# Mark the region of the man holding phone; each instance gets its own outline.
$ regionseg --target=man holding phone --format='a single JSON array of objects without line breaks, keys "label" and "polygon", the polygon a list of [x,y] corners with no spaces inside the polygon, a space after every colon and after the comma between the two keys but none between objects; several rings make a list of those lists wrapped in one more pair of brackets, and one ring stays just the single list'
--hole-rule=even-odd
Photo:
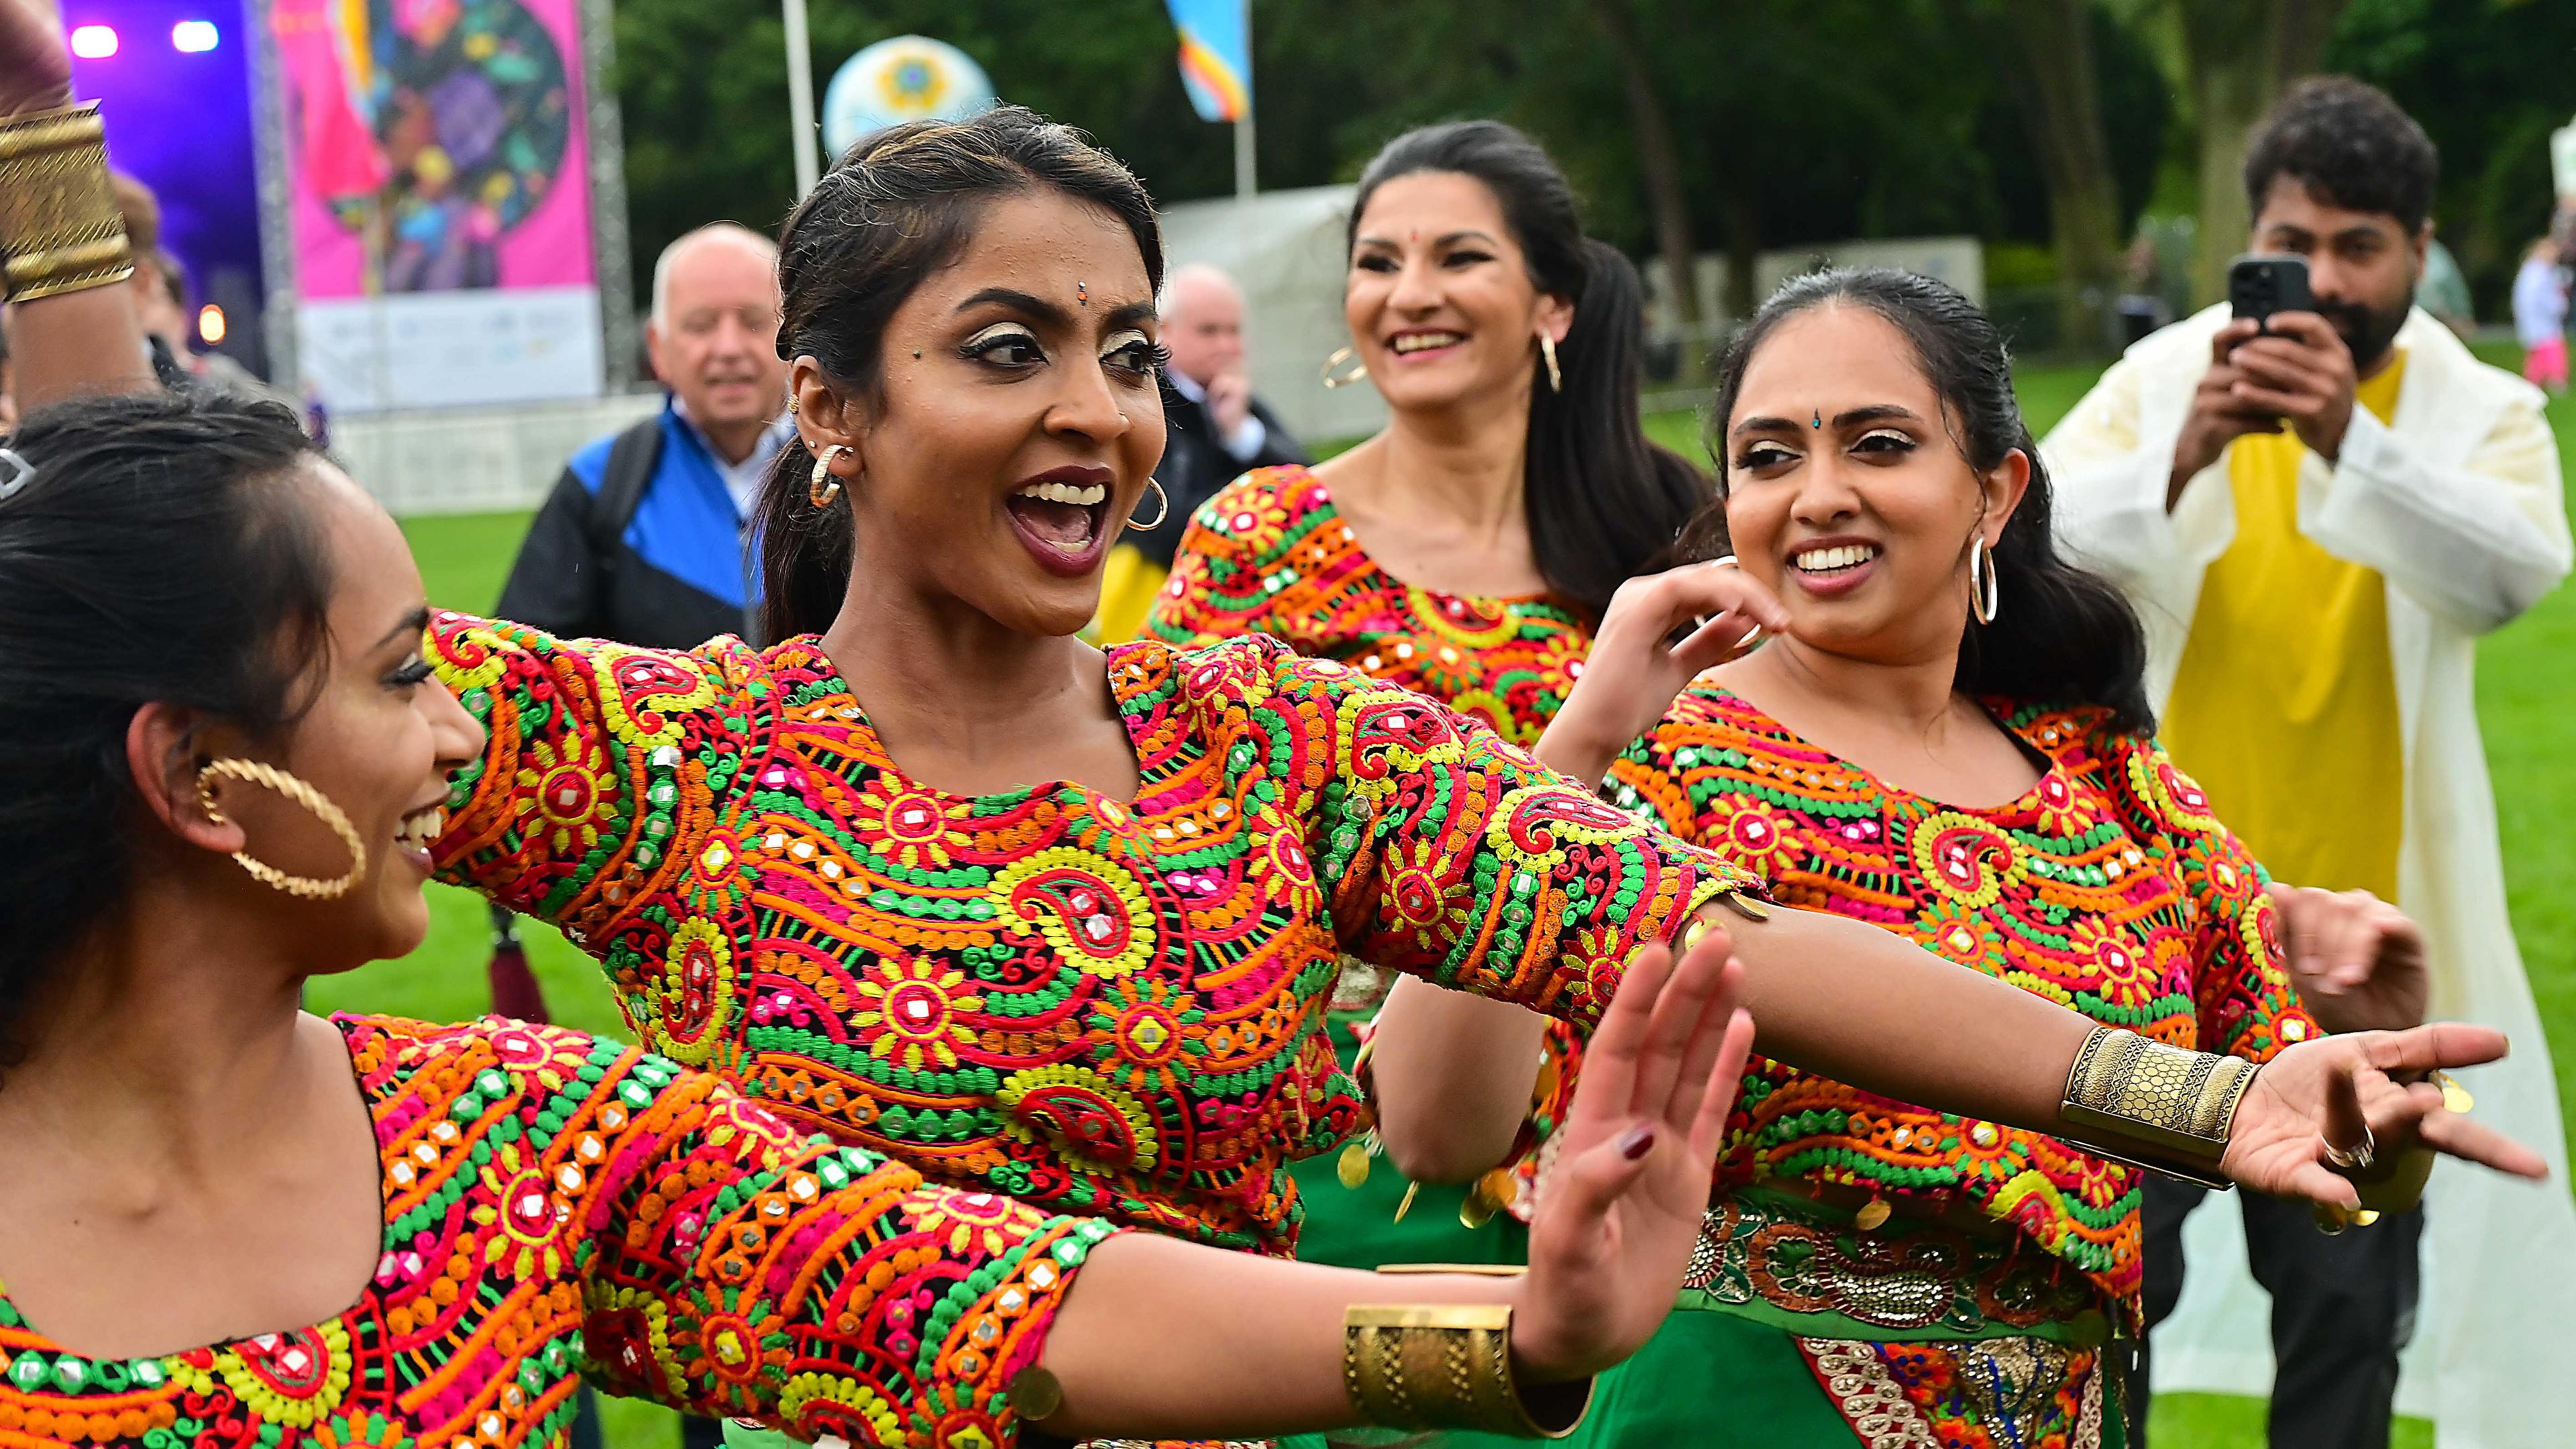
[{"label": "man holding phone", "polygon": [[[2277,880],[2392,899],[2426,929],[2433,1014],[2495,1021],[2514,1034],[2516,1054],[2470,1084],[2478,1112],[2530,1140],[2562,1142],[2546,1046],[2506,913],[2493,803],[2474,711],[2474,640],[2517,616],[2570,571],[2559,462],[2538,390],[2484,363],[2414,302],[2431,236],[2437,156],[2425,132],[2382,92],[2349,78],[2317,77],[2295,85],[2250,139],[2244,174],[2255,227],[2223,304],[2135,345],[2044,443],[2066,543],[2126,586],[2149,629],[2151,689],[2171,752]],[[2299,1209],[2260,1199],[2240,1203],[2248,1266],[2272,1299],[2273,1446],[2386,1446],[2401,1349],[2418,1328],[2418,1237],[2434,1267],[2420,1322],[2430,1380],[2409,1406],[2439,1419],[2444,1442],[2501,1446],[2563,1442],[2563,1412],[2528,1382],[2529,1366],[2576,1353],[2562,1298],[2576,1278],[2576,1214],[2563,1187],[2493,1190],[2460,1175],[2436,1174],[2422,1210],[2329,1238]],[[2241,1330],[2260,1310],[2230,1274],[2215,1312],[2201,1312],[2156,1335],[2157,1353],[2193,1387],[2259,1388],[2261,1350]],[[2152,1181],[2144,1213],[2149,1322],[2173,1312],[2182,1288],[2183,1218],[2200,1204],[2196,1190]],[[2379,1027],[2425,1007],[2331,984],[2308,960],[2292,962],[2303,993],[2331,1030]],[[2192,1253],[2207,1274],[2236,1229],[2214,1210],[2193,1226]]]}]

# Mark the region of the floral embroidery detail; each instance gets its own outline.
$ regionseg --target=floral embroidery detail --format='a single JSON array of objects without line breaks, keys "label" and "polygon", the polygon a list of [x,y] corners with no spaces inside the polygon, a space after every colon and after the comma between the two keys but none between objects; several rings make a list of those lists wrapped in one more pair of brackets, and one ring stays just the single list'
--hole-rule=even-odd
[{"label": "floral embroidery detail", "polygon": [[[138,1361],[87,1361],[43,1340],[0,1295],[0,1438],[31,1446],[85,1443],[129,1449],[415,1449],[427,1445],[562,1449],[585,1366],[604,1387],[708,1414],[754,1416],[807,1441],[1002,1447],[1016,1436],[1006,1388],[1037,1353],[1058,1302],[1107,1224],[1048,1215],[1007,1199],[925,1186],[914,1171],[858,1149],[809,1144],[717,1081],[640,1052],[557,1029],[494,1021],[462,1027],[339,1017],[391,1183],[402,1167],[417,1191],[389,1195],[380,1264],[353,1307],[329,1322]],[[925,1330],[955,1324],[957,1351],[923,1343]]]},{"label": "floral embroidery detail", "polygon": [[[2097,712],[1997,706],[2000,719],[2051,764],[2023,798],[1992,810],[1966,812],[1890,791],[1873,776],[1822,753],[1747,703],[1705,682],[1688,688],[1663,722],[1614,765],[1610,797],[1773,877],[1781,900],[1881,924],[1954,961],[2096,1018],[2179,1044],[2261,1058],[2314,1029],[2295,1003],[2259,887],[2260,871],[2223,829],[2184,828],[2207,807],[2150,743],[2105,730]],[[2090,1278],[2113,1312],[2135,1314],[2138,1297],[2138,1173],[2038,1134],[1931,1113],[1767,1061],[1749,1070],[1719,1165],[1720,1189],[1777,1176],[1840,1184],[1937,1210],[1964,1198]],[[1760,820],[1747,850],[1747,816]]]},{"label": "floral embroidery detail", "polygon": [[[1669,935],[1695,900],[1758,882],[1543,774],[1523,753],[1433,702],[1255,636],[1184,654],[1152,641],[1111,650],[1106,679],[1141,768],[1132,804],[1064,782],[962,797],[905,778],[811,637],[759,652],[728,640],[685,655],[562,643],[517,627],[442,616],[429,642],[487,637],[502,670],[477,698],[492,741],[436,855],[442,875],[556,923],[602,961],[629,1021],[647,1040],[735,1077],[788,1130],[890,1152],[960,1188],[1079,1208],[1223,1246],[1287,1252],[1301,1207],[1286,1162],[1332,1148],[1367,1124],[1357,1091],[1315,1029],[1345,954],[1588,1022],[1640,942]],[[631,801],[635,821],[574,856],[535,833],[498,829],[531,788],[522,766],[541,741],[563,756],[596,747],[603,790]],[[614,1340],[641,1371],[692,1378],[696,1340],[664,1334],[678,1361],[660,1359],[649,1322],[618,1306]],[[720,1213],[685,1193],[664,1208],[671,1232],[694,1241]],[[729,1287],[777,1295],[747,1256]]]},{"label": "floral embroidery detail", "polygon": [[1310,471],[1292,466],[1252,471],[1204,504],[1178,549],[1172,573],[1147,625],[1150,636],[1178,645],[1204,644],[1254,631],[1278,637],[1301,654],[1352,664],[1381,680],[1430,696],[1523,746],[1534,744],[1571,689],[1591,642],[1591,625],[1579,604],[1556,596],[1474,598],[1413,588],[1391,577],[1368,556]]},{"label": "floral embroidery detail", "polygon": [[973,1049],[977,1037],[962,1015],[983,1010],[984,999],[965,988],[965,975],[936,960],[905,961],[880,958],[882,974],[863,979],[856,985],[856,996],[866,1008],[852,1018],[875,1057],[915,1072],[932,1063],[949,1069],[958,1066],[960,1048]]}]

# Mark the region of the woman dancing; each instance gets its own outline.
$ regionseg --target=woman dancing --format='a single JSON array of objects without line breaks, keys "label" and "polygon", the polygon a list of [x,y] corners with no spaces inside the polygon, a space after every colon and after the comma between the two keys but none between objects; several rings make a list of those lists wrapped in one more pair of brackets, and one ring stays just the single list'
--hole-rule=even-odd
[{"label": "woman dancing", "polygon": [[[1942,282],[1865,270],[1797,278],[1765,304],[1723,362],[1711,430],[1725,462],[1724,498],[1695,550],[1781,599],[1790,623],[1763,648],[1696,678],[1661,643],[1695,604],[1675,601],[1686,574],[1639,584],[1610,613],[1587,675],[1543,742],[1541,758],[1588,779],[1609,773],[1608,797],[1771,877],[1780,900],[1870,922],[1963,965],[2148,1036],[2260,1062],[2316,1034],[2413,1026],[2425,1006],[2421,942],[2411,923],[2378,901],[2275,888],[2152,741],[2139,625],[2112,584],[2068,565],[2051,544],[2049,484],[2014,400],[2005,344],[1984,314]],[[1739,1098],[1702,1248],[1675,1319],[1610,1385],[1582,1436],[1594,1444],[1848,1444],[1855,1430],[1914,1443],[2119,1444],[2124,1418],[2104,1347],[2140,1332],[2139,1172],[2054,1136],[1951,1115],[1762,1060]],[[1378,1077],[1391,1141],[1439,1131],[1481,1109],[1486,1135],[1511,1129],[1513,1093],[1468,1102],[1441,1085],[1448,1061],[1528,1050],[1536,1021],[1399,987],[1380,1038]],[[2285,935],[2312,959],[2296,994],[2282,953]]]},{"label": "woman dancing", "polygon": [[[1508,125],[1480,120],[1422,128],[1392,140],[1362,173],[1348,227],[1345,313],[1351,339],[1333,381],[1368,379],[1387,400],[1390,421],[1382,432],[1322,465],[1255,470],[1201,508],[1148,623],[1151,637],[1189,646],[1255,631],[1441,700],[1523,746],[1534,743],[1573,687],[1601,614],[1622,582],[1666,563],[1674,539],[1714,496],[1698,469],[1647,439],[1639,423],[1642,321],[1636,272],[1615,249],[1584,237],[1570,185],[1542,148]],[[1371,1143],[1354,1146],[1335,1167],[1354,1194],[1329,1190],[1321,1165],[1298,1176],[1313,1191],[1302,1252],[1361,1267],[1414,1255],[1513,1261],[1519,1223],[1496,1213],[1515,1188],[1507,1171],[1462,1188],[1429,1185],[1401,1223],[1394,1214],[1416,1191],[1394,1174],[1368,1172]],[[1395,978],[1353,961],[1338,984],[1332,1028],[1346,1066],[1358,1060],[1357,1035]],[[1551,1038],[1550,1081],[1573,1059],[1573,1037]],[[1526,1076],[1526,1063],[1495,1061],[1478,1069]]]}]

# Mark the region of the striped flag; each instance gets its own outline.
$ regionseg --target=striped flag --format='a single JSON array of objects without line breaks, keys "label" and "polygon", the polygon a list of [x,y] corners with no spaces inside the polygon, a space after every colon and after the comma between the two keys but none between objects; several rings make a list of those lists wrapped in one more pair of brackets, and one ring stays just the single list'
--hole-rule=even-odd
[{"label": "striped flag", "polygon": [[1249,0],[1165,0],[1179,34],[1179,64],[1185,87],[1196,112],[1207,121],[1241,122],[1251,117],[1252,91],[1249,39]]}]

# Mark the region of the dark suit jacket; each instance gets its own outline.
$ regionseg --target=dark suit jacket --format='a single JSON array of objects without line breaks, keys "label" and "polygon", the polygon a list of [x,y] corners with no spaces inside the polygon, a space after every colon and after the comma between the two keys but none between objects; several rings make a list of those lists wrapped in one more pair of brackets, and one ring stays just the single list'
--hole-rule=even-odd
[{"label": "dark suit jacket", "polygon": [[1156,529],[1129,531],[1119,542],[1134,548],[1161,567],[1168,569],[1191,514],[1235,477],[1256,468],[1311,461],[1294,437],[1256,396],[1251,407],[1267,432],[1262,448],[1249,460],[1238,460],[1224,449],[1203,406],[1183,396],[1166,381],[1161,390],[1167,433],[1165,456],[1155,475],[1171,501],[1171,510]]}]

